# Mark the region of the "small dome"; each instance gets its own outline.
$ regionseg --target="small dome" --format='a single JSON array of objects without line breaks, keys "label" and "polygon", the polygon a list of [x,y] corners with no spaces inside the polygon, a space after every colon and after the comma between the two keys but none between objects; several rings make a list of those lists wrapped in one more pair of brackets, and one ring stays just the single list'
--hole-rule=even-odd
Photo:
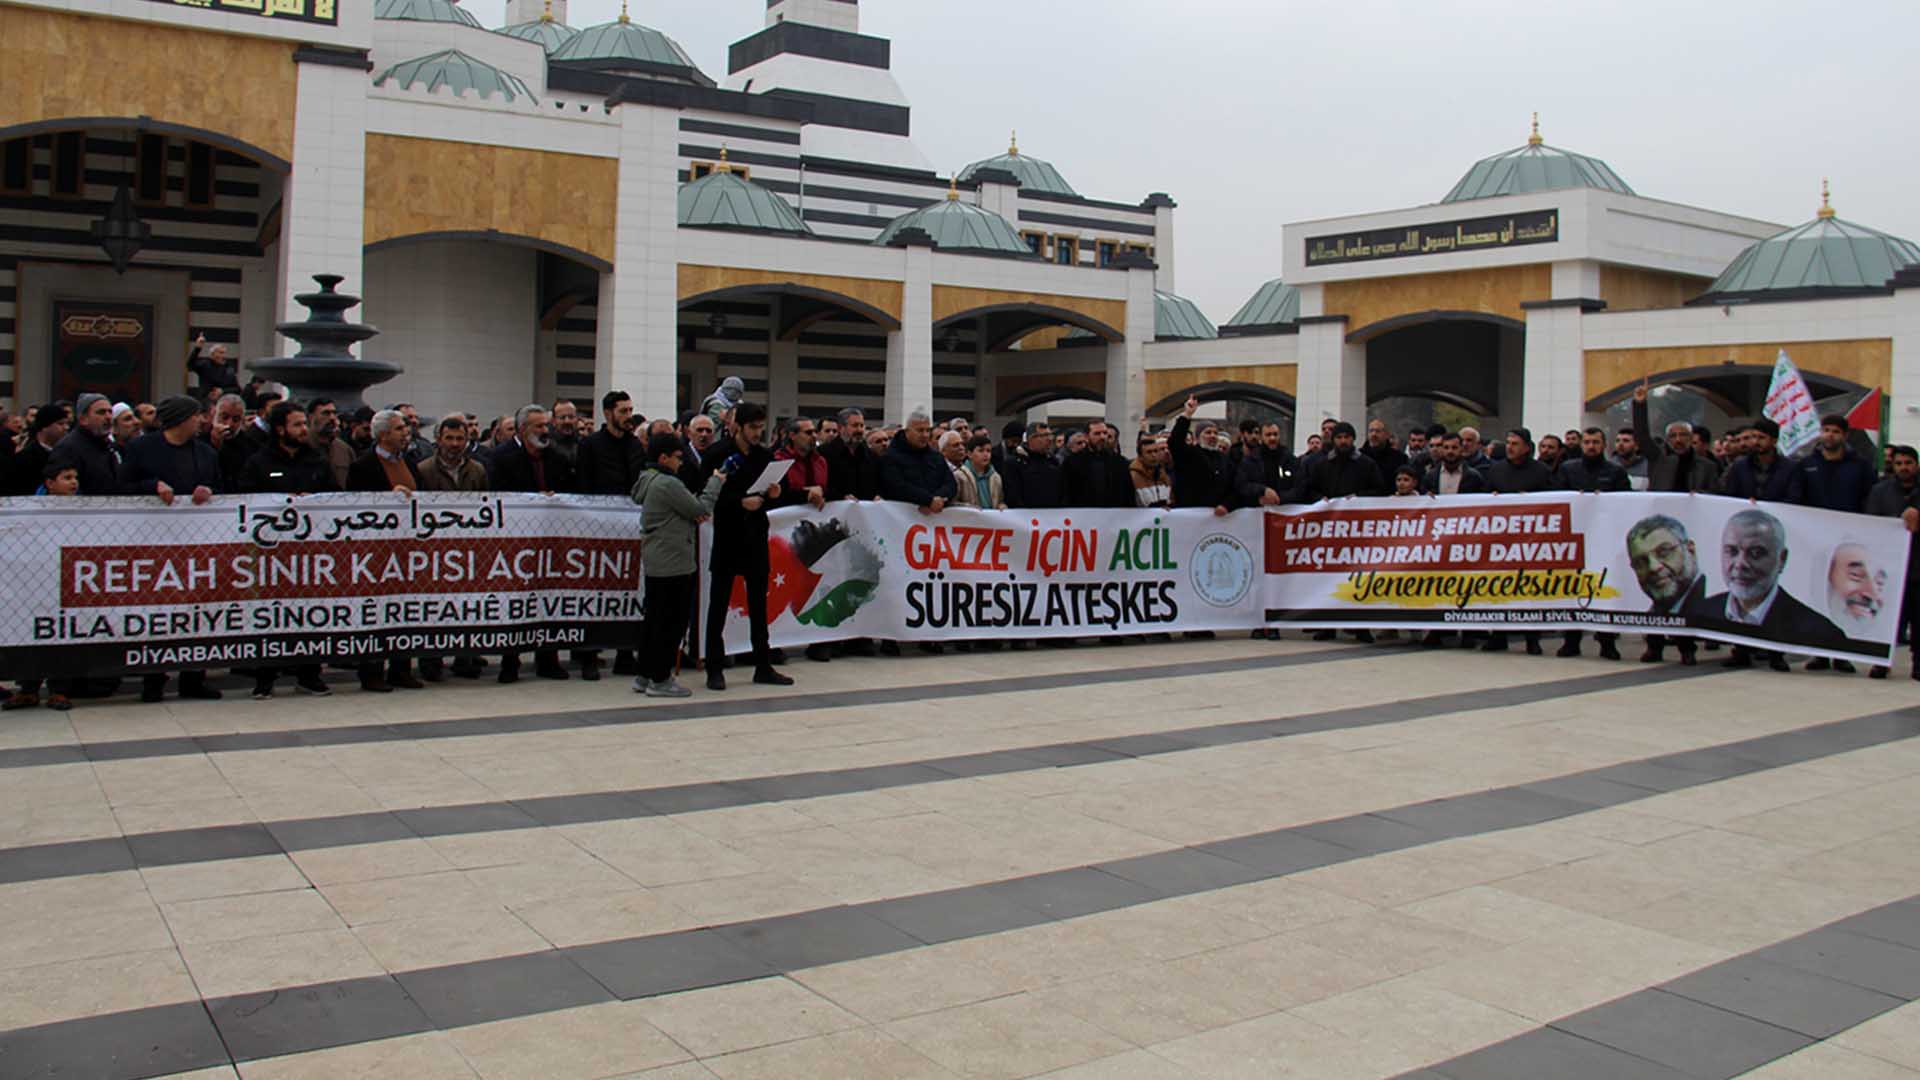
[{"label": "small dome", "polygon": [[401,89],[411,89],[417,84],[430,93],[448,87],[457,97],[472,89],[483,99],[498,93],[508,102],[520,99],[537,100],[527,86],[520,78],[457,50],[449,49],[394,65],[375,78],[374,85],[383,85],[390,79],[395,80]]},{"label": "small dome", "polygon": [[1897,271],[1907,266],[1920,265],[1920,245],[1837,217],[1823,196],[1823,206],[1814,220],[1770,237],[1745,249],[1694,303],[1716,303],[1761,298],[1771,294],[1818,295],[1822,293],[1844,295],[1883,290]]},{"label": "small dome", "polygon": [[582,31],[557,21],[548,16],[542,18],[501,28],[495,32],[522,40],[532,41],[541,45],[549,55]]},{"label": "small dome", "polygon": [[479,28],[483,28],[477,18],[450,0],[375,0],[375,18],[380,19],[451,23]]},{"label": "small dome", "polygon": [[662,32],[633,22],[624,13],[615,21],[584,28],[550,52],[551,61],[595,69],[660,73],[687,79],[704,85],[713,85],[679,44]]},{"label": "small dome", "polygon": [[976,171],[986,168],[997,169],[1009,172],[1017,178],[1023,191],[1078,196],[1077,192],[1052,164],[1040,159],[1021,154],[1016,140],[1012,140],[1006,153],[971,164],[961,172],[959,179],[963,181],[970,179]]},{"label": "small dome", "polygon": [[1191,300],[1170,293],[1155,290],[1155,341],[1213,339],[1219,336],[1215,327]]},{"label": "small dome", "polygon": [[678,225],[692,227],[734,229],[803,235],[811,233],[797,212],[779,195],[732,172],[723,169],[681,186],[678,195]]},{"label": "small dome", "polygon": [[950,191],[947,199],[896,218],[886,226],[873,243],[882,246],[890,244],[898,233],[909,228],[920,228],[933,238],[936,248],[943,251],[1011,255],[1032,259],[1032,251],[1013,226],[998,214],[959,200],[956,192]]},{"label": "small dome", "polygon": [[1266,283],[1220,328],[1224,331],[1240,328],[1265,327],[1296,323],[1300,314],[1300,297],[1297,289],[1284,283],[1278,278]]},{"label": "small dome", "polygon": [[1546,145],[1539,136],[1537,113],[1527,145],[1478,161],[1441,201],[1451,203],[1493,197],[1563,189],[1592,188],[1627,195],[1636,194],[1605,162],[1599,159]]}]

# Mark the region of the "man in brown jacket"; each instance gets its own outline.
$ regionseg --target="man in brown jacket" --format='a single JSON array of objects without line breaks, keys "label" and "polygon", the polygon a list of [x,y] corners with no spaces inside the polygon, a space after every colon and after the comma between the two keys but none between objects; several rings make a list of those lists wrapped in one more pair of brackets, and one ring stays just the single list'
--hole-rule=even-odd
[{"label": "man in brown jacket", "polygon": [[468,434],[464,416],[455,412],[441,420],[436,431],[435,453],[416,464],[420,490],[448,492],[483,492],[489,490],[485,468],[467,454]]}]

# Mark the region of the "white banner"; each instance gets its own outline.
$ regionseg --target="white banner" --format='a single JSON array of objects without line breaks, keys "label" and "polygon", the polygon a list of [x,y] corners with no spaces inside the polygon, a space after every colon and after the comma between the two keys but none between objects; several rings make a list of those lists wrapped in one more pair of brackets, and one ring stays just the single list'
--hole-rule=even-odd
[{"label": "white banner", "polygon": [[1794,457],[1816,440],[1820,430],[1819,416],[1810,390],[1785,349],[1781,349],[1778,353],[1763,408],[1763,415],[1779,424],[1778,452],[1786,457]]},{"label": "white banner", "polygon": [[410,653],[494,653],[565,647],[631,647],[642,615],[639,513],[626,498],[438,493],[223,497],[196,507],[183,498],[168,507],[151,498],[34,498],[0,499],[0,674],[106,675],[193,668],[336,662]]},{"label": "white banner", "polygon": [[1275,625],[1422,629],[1591,630],[1680,634],[1884,664],[1893,649],[1905,580],[1910,536],[1900,520],[1705,495],[1551,493],[1527,495],[1347,499],[1275,511],[1267,518],[1267,618]]},{"label": "white banner", "polygon": [[[823,509],[785,508],[769,514],[769,630],[772,644],[783,647],[861,637],[910,641],[1063,637],[1253,628],[1261,624],[1262,515],[1250,510],[1217,517],[1209,511],[1052,510],[994,512],[955,508],[929,515],[906,503],[841,501]],[[749,647],[744,586],[735,582],[726,633],[730,653]]]}]

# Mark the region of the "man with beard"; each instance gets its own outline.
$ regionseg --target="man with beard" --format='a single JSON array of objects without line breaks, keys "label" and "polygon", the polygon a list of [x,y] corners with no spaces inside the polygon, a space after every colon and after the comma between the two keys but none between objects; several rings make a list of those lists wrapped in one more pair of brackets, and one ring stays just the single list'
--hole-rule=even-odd
[{"label": "man with beard", "polygon": [[[705,480],[726,456],[725,447],[716,443],[716,435],[720,424],[715,418],[702,414],[695,414],[684,424],[684,441],[687,450],[683,455],[680,477],[690,491],[704,489]],[[707,460],[710,454],[715,456],[714,460]]]},{"label": "man with beard", "polygon": [[[1339,498],[1351,496],[1374,496],[1384,494],[1386,490],[1383,478],[1371,459],[1357,452],[1355,446],[1357,434],[1350,422],[1338,421],[1332,429],[1332,448],[1311,470],[1307,477],[1307,495],[1313,500]],[[1178,482],[1179,463],[1176,459],[1176,487]]]},{"label": "man with beard", "polygon": [[467,453],[468,429],[462,416],[455,414],[442,418],[436,429],[435,454],[416,465],[420,491],[455,492],[485,492],[489,490],[485,468]]},{"label": "man with beard", "polygon": [[203,438],[215,449],[222,475],[228,487],[237,490],[240,476],[246,464],[260,450],[246,434],[248,425],[241,399],[236,395],[224,395],[213,403]]},{"label": "man with beard", "polygon": [[1313,467],[1329,453],[1333,444],[1332,430],[1339,421],[1328,416],[1321,421],[1320,430],[1317,436],[1310,436],[1306,444],[1306,452],[1301,455],[1299,461],[1299,473],[1303,480],[1311,472]]},{"label": "man with beard", "polygon": [[[1078,508],[1132,508],[1135,504],[1128,460],[1117,451],[1115,429],[1104,421],[1095,420],[1088,427],[1086,449],[1069,457],[1062,470],[1066,506]],[[1258,465],[1258,450],[1243,448],[1243,453]]]},{"label": "man with beard", "polygon": [[1297,484],[1293,471],[1295,464],[1291,454],[1283,445],[1278,423],[1266,423],[1260,431],[1261,441],[1256,447],[1246,451],[1234,475],[1235,496],[1241,506],[1276,506],[1286,502],[1293,497]]},{"label": "man with beard", "polygon": [[[412,433],[403,413],[390,409],[377,412],[369,422],[375,445],[370,451],[356,459],[349,469],[347,490],[357,492],[398,492],[408,495],[420,488],[419,468],[406,454]],[[357,666],[362,690],[374,693],[389,693],[396,689],[421,689],[425,686],[412,674],[410,656],[397,655],[384,662],[370,661]]]},{"label": "man with beard", "polygon": [[[1920,617],[1920,529],[1915,528],[1920,525],[1920,451],[1909,445],[1894,444],[1889,446],[1886,458],[1891,462],[1892,472],[1878,483],[1868,497],[1867,512],[1877,516],[1905,518],[1910,532],[1909,543],[1910,551],[1898,625],[1908,633],[1908,641],[1914,652],[1913,677],[1920,681],[1920,633],[1914,632],[1913,620]],[[1885,678],[1888,670],[1883,666],[1877,666],[1869,672],[1872,678]]]},{"label": "man with beard", "polygon": [[337,404],[332,399],[314,398],[307,407],[309,442],[327,461],[334,475],[337,488],[344,489],[348,472],[355,455],[341,436]]},{"label": "man with beard", "polygon": [[[1785,591],[1778,582],[1790,559],[1783,525],[1775,516],[1764,511],[1749,509],[1731,515],[1724,529],[1721,544],[1721,564],[1728,591],[1703,598],[1696,610],[1699,617],[1720,623],[1730,629],[1753,633],[1792,644],[1832,644],[1843,640],[1839,629],[1832,622]],[[1723,663],[1730,668],[1751,667],[1752,659],[1736,656]],[[1774,670],[1787,670],[1784,658],[1774,653]]]},{"label": "man with beard", "polygon": [[[1530,430],[1524,427],[1512,428],[1505,436],[1504,457],[1488,466],[1485,476],[1489,490],[1498,494],[1526,494],[1557,490],[1561,487],[1557,476],[1533,455],[1534,447]],[[1481,649],[1487,652],[1500,652],[1508,648],[1508,634],[1496,631],[1491,633]],[[1527,655],[1541,655],[1540,632],[1526,630],[1523,634]]]},{"label": "man with beard", "polygon": [[1465,467],[1484,474],[1485,470],[1492,464],[1492,459],[1489,455],[1477,428],[1466,426],[1460,429],[1462,444],[1462,462]]},{"label": "man with beard", "polygon": [[74,427],[50,450],[48,465],[77,469],[80,493],[92,496],[114,495],[120,492],[121,455],[110,438],[113,420],[112,406],[104,395],[87,391],[76,398]]},{"label": "man with beard", "polygon": [[772,462],[772,454],[762,445],[766,424],[766,409],[755,402],[741,401],[734,407],[731,441],[710,448],[715,469],[723,468],[729,474],[714,503],[711,578],[705,629],[706,682],[710,690],[725,691],[725,631],[735,579],[742,581],[746,598],[755,683],[782,686],[792,685],[793,679],[773,668],[768,640],[768,593],[769,563],[767,510],[783,493],[778,482],[759,492],[750,488]]},{"label": "man with beard", "polygon": [[[241,474],[241,490],[248,493],[269,493],[297,495],[338,490],[329,462],[310,444],[307,414],[292,402],[279,402],[268,411],[268,423],[274,441],[248,461]],[[294,666],[297,692],[315,696],[328,696],[332,691],[321,679],[321,665],[314,663]],[[252,670],[256,682],[251,696],[258,701],[271,698],[281,669],[266,665]]]},{"label": "man with beard", "polygon": [[1389,430],[1385,422],[1376,418],[1368,421],[1366,443],[1358,452],[1372,461],[1382,480],[1382,494],[1391,487],[1391,479],[1402,465],[1408,464],[1409,458],[1405,453],[1392,445]]},{"label": "man with beard", "polygon": [[112,436],[115,446],[122,449],[135,438],[144,432],[139,416],[134,407],[123,402],[115,404],[112,409]]},{"label": "man with beard", "polygon": [[1777,451],[1779,425],[1773,420],[1763,417],[1755,420],[1745,432],[1745,453],[1734,461],[1723,476],[1722,492],[1730,496],[1757,501],[1790,502],[1794,469]]},{"label": "man with beard", "polygon": [[1850,639],[1867,639],[1874,633],[1885,605],[1887,578],[1885,570],[1878,565],[1864,543],[1849,539],[1837,544],[1831,556],[1827,572],[1828,589],[1827,612],[1829,618]]},{"label": "man with beard", "polygon": [[[602,426],[577,442],[577,451],[573,459],[577,490],[585,494],[631,496],[634,484],[646,469],[646,441],[634,432],[637,423],[630,395],[622,390],[609,390],[601,399]],[[635,650],[617,650],[612,670],[615,675],[638,675],[639,669]],[[588,657],[598,664],[598,653],[583,651],[575,654],[585,672]],[[571,402],[564,402],[568,409],[574,408]],[[561,405],[556,405],[556,419]]]},{"label": "man with beard", "polygon": [[1448,432],[1428,444],[1433,448],[1435,463],[1423,479],[1422,490],[1429,495],[1452,495],[1485,494],[1488,489],[1483,475],[1465,464],[1464,440],[1460,433]]},{"label": "man with beard", "polygon": [[1009,460],[1003,485],[1009,507],[1047,509],[1064,507],[1065,489],[1061,467],[1052,454],[1052,431],[1045,422],[1033,424],[1027,431],[1027,440],[1023,453]]},{"label": "man with beard", "polygon": [[1551,471],[1557,474],[1566,457],[1566,447],[1559,435],[1545,434],[1539,439],[1537,458],[1539,462]]},{"label": "man with beard", "polygon": [[[1670,516],[1655,514],[1642,519],[1631,528],[1625,540],[1630,564],[1640,588],[1652,601],[1648,614],[1668,616],[1685,615],[1697,607],[1705,592],[1705,579],[1699,568],[1696,547],[1683,524]],[[1650,632],[1647,636],[1647,648],[1639,660],[1644,663],[1660,662],[1668,637]],[[1696,641],[1687,635],[1673,638],[1684,666],[1692,666],[1696,661]]]},{"label": "man with beard", "polygon": [[40,406],[29,423],[27,441],[11,458],[12,473],[5,492],[12,495],[31,495],[39,488],[44,478],[43,473],[54,447],[67,435],[70,425],[70,415],[65,406],[54,403]]},{"label": "man with beard", "polygon": [[[221,488],[223,482],[214,448],[197,437],[203,420],[200,402],[188,396],[175,396],[164,399],[157,408],[157,421],[163,429],[137,437],[123,453],[123,488],[130,493],[157,496],[164,505],[172,505],[177,493],[190,496],[193,505],[205,505]],[[206,685],[204,669],[180,672],[179,697],[186,699],[216,700],[222,692]],[[142,700],[149,703],[161,701],[167,677],[164,673],[143,675]]]},{"label": "man with beard", "polygon": [[1718,470],[1710,454],[1697,452],[1691,424],[1683,421],[1673,421],[1667,425],[1665,444],[1656,443],[1650,434],[1648,404],[1650,381],[1644,377],[1633,393],[1632,413],[1635,443],[1648,457],[1648,492],[1712,493],[1718,490]]},{"label": "man with beard", "polygon": [[818,444],[818,450],[827,463],[828,481],[825,494],[829,501],[853,499],[871,499],[877,495],[879,484],[879,461],[869,454],[866,441],[867,431],[864,414],[857,408],[842,409],[834,420],[834,433]]},{"label": "man with beard", "polygon": [[[488,466],[489,487],[493,492],[552,493],[575,491],[575,479],[570,463],[551,452],[551,438],[548,412],[537,404],[528,404],[517,410],[513,418],[516,434],[513,441],[495,453]],[[557,648],[535,651],[535,674],[543,679],[564,680],[570,676],[560,662]],[[506,685],[517,681],[520,673],[519,654],[504,655],[498,681]],[[582,678],[592,682],[600,677],[597,658],[582,662]]]},{"label": "man with beard", "polygon": [[1815,452],[1803,457],[1794,471],[1788,500],[1801,505],[1851,513],[1862,513],[1869,493],[1877,478],[1873,466],[1847,445],[1850,424],[1843,415],[1832,414],[1823,417]]},{"label": "man with beard", "polygon": [[[1596,426],[1583,431],[1579,444],[1580,455],[1563,463],[1560,469],[1560,478],[1568,490],[1589,493],[1625,492],[1631,490],[1630,480],[1624,470],[1605,456],[1605,432]],[[1618,633],[1598,632],[1596,638],[1602,658],[1613,661],[1621,658],[1617,648]],[[1579,631],[1568,631],[1563,638],[1563,644],[1556,655],[1565,658],[1580,655],[1583,634]]]},{"label": "man with beard", "polygon": [[581,440],[579,435],[580,419],[577,405],[572,401],[564,398],[555,402],[550,412],[551,452],[577,470],[577,463]]},{"label": "man with beard", "polygon": [[793,462],[783,482],[782,505],[808,504],[819,510],[824,507],[829,477],[827,461],[817,450],[813,421],[803,417],[789,422],[783,446],[773,454],[773,459]]}]

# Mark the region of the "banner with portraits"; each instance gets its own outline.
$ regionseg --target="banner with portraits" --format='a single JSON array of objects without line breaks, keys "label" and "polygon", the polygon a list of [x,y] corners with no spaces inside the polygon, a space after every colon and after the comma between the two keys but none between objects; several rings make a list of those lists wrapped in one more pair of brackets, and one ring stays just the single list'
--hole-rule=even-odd
[{"label": "banner with portraits", "polygon": [[1910,538],[1902,521],[1708,495],[1634,493],[1344,499],[1270,512],[1266,519],[1266,620],[1278,627],[1510,631],[1576,630],[1682,634],[1771,649],[1871,663],[1887,663],[1896,639]]},{"label": "banner with portraits", "polygon": [[[1262,516],[1257,510],[1216,516],[1209,511],[1049,510],[980,511],[953,507],[934,515],[897,502],[838,502],[818,511],[802,506],[769,513],[769,636],[781,648],[859,637],[912,642],[981,639],[1028,639],[1236,629],[1249,630],[1262,624],[1261,570]],[[749,646],[745,585],[734,582],[725,637],[730,653]]]},{"label": "banner with portraits", "polygon": [[426,493],[220,497],[196,507],[183,497],[168,507],[151,498],[12,498],[0,502],[0,675],[8,677],[87,675],[352,662],[405,654],[494,654],[552,648],[631,647],[639,640],[642,594],[639,516],[630,500],[612,497]]}]

